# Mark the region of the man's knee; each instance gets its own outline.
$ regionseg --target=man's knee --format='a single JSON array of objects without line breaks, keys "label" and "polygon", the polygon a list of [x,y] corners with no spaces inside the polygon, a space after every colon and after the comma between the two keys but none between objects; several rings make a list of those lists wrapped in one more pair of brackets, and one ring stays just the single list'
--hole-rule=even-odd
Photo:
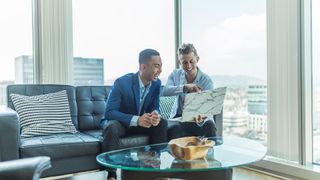
[{"label": "man's knee", "polygon": [[125,129],[123,125],[118,121],[114,120],[110,121],[108,121],[103,130],[103,140],[101,144],[102,151],[104,152],[117,149],[120,147],[120,139],[125,133]]},{"label": "man's knee", "polygon": [[216,129],[215,123],[212,121],[210,120],[205,122],[204,126],[206,126],[211,129],[215,129],[214,130]]},{"label": "man's knee", "polygon": [[184,131],[180,123],[176,122],[171,122],[169,126],[168,127],[167,133],[168,135],[168,140],[185,136]]},{"label": "man's knee", "polygon": [[161,118],[160,123],[159,121],[158,128],[160,128],[166,130],[167,130],[168,124],[167,120]]},{"label": "man's knee", "polygon": [[110,120],[112,121],[108,121],[106,127],[105,125],[104,134],[109,133],[115,134],[119,134],[123,131],[124,127],[123,126],[119,121],[115,120]]},{"label": "man's knee", "polygon": [[203,131],[204,129],[205,136],[216,136],[216,132],[217,130],[214,122],[212,121],[207,121],[204,125]]},{"label": "man's knee", "polygon": [[181,124],[177,122],[170,122],[170,124],[168,126],[168,131],[173,131],[179,129],[181,129]]}]

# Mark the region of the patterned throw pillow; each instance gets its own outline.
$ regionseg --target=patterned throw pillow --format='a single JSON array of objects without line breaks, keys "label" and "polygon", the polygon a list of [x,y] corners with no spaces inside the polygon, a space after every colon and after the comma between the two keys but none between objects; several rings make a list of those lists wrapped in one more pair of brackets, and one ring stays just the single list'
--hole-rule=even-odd
[{"label": "patterned throw pillow", "polygon": [[161,96],[160,99],[160,114],[163,119],[169,119],[170,117],[171,111],[173,106],[175,102],[177,97],[175,96]]},{"label": "patterned throw pillow", "polygon": [[55,134],[60,133],[76,133],[77,131],[72,122],[70,114],[70,109],[67,95],[66,90],[58,92],[40,95],[34,96],[27,96],[16,94],[10,94],[11,99],[18,114],[20,118],[21,134],[22,137],[27,137],[47,135]]}]

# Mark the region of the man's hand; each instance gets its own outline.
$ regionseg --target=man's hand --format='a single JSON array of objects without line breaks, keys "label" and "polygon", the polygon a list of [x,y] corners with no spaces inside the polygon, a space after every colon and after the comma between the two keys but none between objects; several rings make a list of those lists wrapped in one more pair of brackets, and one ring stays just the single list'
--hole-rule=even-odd
[{"label": "man's hand", "polygon": [[160,120],[160,116],[158,112],[157,111],[153,111],[153,112],[149,114],[149,116],[151,119],[151,123],[153,126],[157,126],[159,124]]},{"label": "man's hand", "polygon": [[193,117],[193,119],[196,123],[200,124],[198,123],[202,123],[206,118],[207,120],[207,116],[203,116],[199,115],[197,117]]},{"label": "man's hand", "polygon": [[199,85],[195,84],[185,84],[184,87],[184,92],[188,93],[197,92],[201,92],[202,90],[202,89]]},{"label": "man's hand", "polygon": [[151,122],[151,118],[150,113],[144,113],[143,115],[139,117],[138,122],[138,126],[144,127],[146,128],[150,128],[152,124]]}]

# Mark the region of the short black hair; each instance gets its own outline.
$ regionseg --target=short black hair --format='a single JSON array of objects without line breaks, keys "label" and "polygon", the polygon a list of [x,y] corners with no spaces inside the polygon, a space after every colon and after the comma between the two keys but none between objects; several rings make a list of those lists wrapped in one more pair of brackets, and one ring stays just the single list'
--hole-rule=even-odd
[{"label": "short black hair", "polygon": [[189,43],[184,43],[178,50],[178,55],[187,54],[191,53],[192,51],[196,57],[197,55],[198,57],[197,51],[194,46],[193,44]]},{"label": "short black hair", "polygon": [[142,64],[146,64],[147,62],[151,57],[152,56],[160,56],[160,53],[157,51],[153,49],[146,49],[142,50],[139,54],[139,62],[140,66]]}]

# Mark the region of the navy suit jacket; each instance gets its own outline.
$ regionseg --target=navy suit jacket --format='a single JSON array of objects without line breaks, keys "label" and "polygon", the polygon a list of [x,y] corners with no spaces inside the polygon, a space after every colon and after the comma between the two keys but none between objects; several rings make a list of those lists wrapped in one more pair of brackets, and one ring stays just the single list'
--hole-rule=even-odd
[{"label": "navy suit jacket", "polygon": [[152,83],[148,94],[146,95],[144,103],[141,108],[141,112],[139,112],[140,100],[140,96],[139,77],[138,73],[129,73],[119,78],[115,81],[113,86],[108,97],[106,111],[105,116],[107,120],[118,120],[124,125],[128,127],[130,126],[130,121],[134,115],[139,116],[145,113],[150,113],[155,110],[159,112],[159,104],[161,81],[158,79],[150,83]]}]

